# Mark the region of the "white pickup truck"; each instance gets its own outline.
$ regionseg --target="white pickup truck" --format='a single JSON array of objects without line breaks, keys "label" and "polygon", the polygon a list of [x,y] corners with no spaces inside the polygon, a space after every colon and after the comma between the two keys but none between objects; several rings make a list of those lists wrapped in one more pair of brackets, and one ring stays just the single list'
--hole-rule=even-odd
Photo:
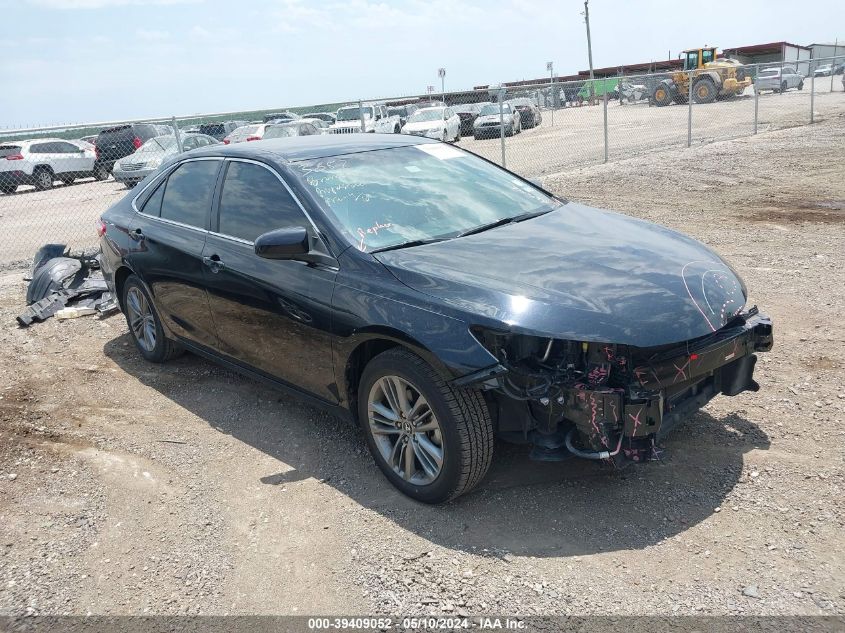
[{"label": "white pickup truck", "polygon": [[[361,132],[376,133],[401,133],[401,121],[398,115],[389,116],[385,105],[364,105],[360,107],[356,106],[344,106],[337,111],[337,121],[329,127],[329,134],[357,133]],[[362,113],[363,115],[363,130],[362,127]]]}]

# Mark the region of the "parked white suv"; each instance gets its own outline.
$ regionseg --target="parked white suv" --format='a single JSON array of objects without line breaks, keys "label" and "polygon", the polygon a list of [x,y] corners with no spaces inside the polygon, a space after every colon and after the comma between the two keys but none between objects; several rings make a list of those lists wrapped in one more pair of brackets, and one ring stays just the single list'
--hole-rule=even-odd
[{"label": "parked white suv", "polygon": [[39,139],[37,140],[16,141],[0,144],[0,192],[7,194],[14,193],[20,185],[32,185],[38,190],[51,189],[56,179],[69,185],[77,178],[93,177],[100,181],[109,178],[109,172],[101,166],[95,167],[96,158],[94,146],[84,142],[59,139]]},{"label": "parked white suv", "polygon": [[[330,134],[366,132],[371,133],[401,133],[401,121],[398,115],[389,116],[385,105],[364,105],[360,108],[356,106],[344,106],[337,111],[337,120],[329,129]],[[362,125],[362,112],[363,114],[363,130]]]},{"label": "parked white suv", "polygon": [[803,77],[792,66],[784,66],[782,69],[778,67],[764,69],[760,71],[754,84],[756,90],[760,91],[765,90],[771,90],[774,92],[784,92],[788,89],[792,88],[803,89]]}]

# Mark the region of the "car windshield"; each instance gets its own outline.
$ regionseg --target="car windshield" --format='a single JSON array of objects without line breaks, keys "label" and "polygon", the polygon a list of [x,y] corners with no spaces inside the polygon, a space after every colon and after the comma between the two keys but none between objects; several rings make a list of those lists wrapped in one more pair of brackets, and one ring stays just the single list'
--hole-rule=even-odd
[{"label": "car windshield", "polygon": [[174,136],[159,136],[151,139],[142,145],[136,152],[136,154],[145,153],[159,153],[175,149],[175,145],[176,141]]},{"label": "car windshield", "polygon": [[265,130],[263,137],[263,139],[290,137],[297,136],[295,126],[268,126]]},{"label": "car windshield", "polygon": [[562,203],[512,174],[472,154],[437,142],[416,145],[293,162],[292,166],[307,187],[322,200],[330,218],[361,251],[395,247],[418,240],[447,239],[498,220],[551,211]]},{"label": "car windshield", "polygon": [[[480,116],[491,115],[499,115],[499,104],[487,104],[480,110],[479,114]],[[504,112],[509,112],[511,107],[507,104],[503,104],[502,108]]]},{"label": "car windshield", "polygon": [[[338,110],[337,117],[337,121],[346,121],[359,120],[361,117],[361,108],[355,107],[350,108],[345,108]],[[363,112],[365,117],[372,117],[372,109],[364,107]]]},{"label": "car windshield", "polygon": [[409,123],[432,121],[441,120],[444,118],[444,108],[434,108],[432,109],[426,109],[415,112],[408,120]]}]

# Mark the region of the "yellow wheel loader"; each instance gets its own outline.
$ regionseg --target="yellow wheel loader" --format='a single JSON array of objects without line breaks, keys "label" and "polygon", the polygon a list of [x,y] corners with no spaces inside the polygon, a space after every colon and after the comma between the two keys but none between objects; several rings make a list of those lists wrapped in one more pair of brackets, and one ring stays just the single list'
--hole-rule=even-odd
[{"label": "yellow wheel loader", "polygon": [[668,77],[659,81],[652,90],[651,101],[658,106],[666,106],[673,102],[680,104],[687,103],[690,92],[689,80],[692,75],[692,98],[695,103],[709,103],[718,99],[729,99],[739,95],[752,84],[752,78],[739,61],[727,58],[716,59],[717,48],[712,47],[684,51],[684,68]]}]

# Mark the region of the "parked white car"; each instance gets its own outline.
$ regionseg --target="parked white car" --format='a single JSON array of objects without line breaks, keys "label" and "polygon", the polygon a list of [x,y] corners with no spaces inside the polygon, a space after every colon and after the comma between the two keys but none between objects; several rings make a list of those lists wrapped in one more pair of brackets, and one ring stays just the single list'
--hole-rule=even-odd
[{"label": "parked white car", "polygon": [[403,134],[421,136],[440,140],[457,142],[461,137],[461,118],[449,107],[430,107],[417,110],[410,116],[401,131]]},{"label": "parked white car", "polygon": [[[389,116],[385,105],[364,105],[360,108],[356,106],[347,106],[340,108],[337,112],[337,120],[329,129],[329,134],[354,133],[362,132],[373,133],[399,133],[401,129],[401,122],[399,116]],[[362,113],[363,115],[363,130],[362,127]]]},{"label": "parked white car", "polygon": [[759,72],[754,84],[756,91],[771,90],[774,92],[783,92],[788,89],[792,88],[803,89],[803,76],[798,73],[795,68],[788,66],[784,66],[782,70],[780,67],[768,68],[764,69]]},{"label": "parked white car", "polygon": [[59,139],[40,139],[34,140],[16,141],[0,144],[0,192],[7,194],[14,193],[20,185],[31,185],[42,191],[52,188],[56,179],[68,185],[78,178],[94,177],[98,180],[106,180],[109,176],[109,172],[100,166],[95,169],[96,156],[94,147],[89,143]]},{"label": "parked white car", "polygon": [[818,77],[823,76],[829,76],[833,73],[833,69],[831,64],[827,64],[818,67],[814,71],[814,76]]},{"label": "parked white car", "polygon": [[266,129],[271,124],[261,123],[259,124],[249,124],[237,128],[227,135],[223,140],[223,144],[229,144],[252,141],[262,140]]}]

